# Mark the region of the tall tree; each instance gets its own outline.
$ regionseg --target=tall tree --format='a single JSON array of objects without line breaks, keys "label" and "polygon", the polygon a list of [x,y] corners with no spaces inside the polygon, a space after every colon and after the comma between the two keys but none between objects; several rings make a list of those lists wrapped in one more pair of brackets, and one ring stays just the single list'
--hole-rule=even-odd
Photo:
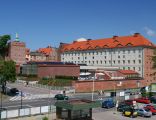
[{"label": "tall tree", "polygon": [[3,59],[4,59],[7,51],[7,44],[10,39],[11,39],[10,35],[2,35],[4,36],[0,36],[0,58]]},{"label": "tall tree", "polygon": [[0,72],[1,74],[0,78],[1,76],[2,89],[5,94],[6,89],[5,91],[7,81],[10,82],[8,81],[14,82],[16,79],[16,65],[14,61],[3,61],[3,64],[1,64]]}]

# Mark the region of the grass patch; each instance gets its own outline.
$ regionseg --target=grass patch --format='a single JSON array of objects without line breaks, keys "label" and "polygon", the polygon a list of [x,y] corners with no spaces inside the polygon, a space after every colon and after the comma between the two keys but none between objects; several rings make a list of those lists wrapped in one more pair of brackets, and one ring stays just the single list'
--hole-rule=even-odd
[{"label": "grass patch", "polygon": [[40,84],[52,86],[71,86],[72,85],[72,81],[74,80],[68,79],[43,79],[38,82]]}]

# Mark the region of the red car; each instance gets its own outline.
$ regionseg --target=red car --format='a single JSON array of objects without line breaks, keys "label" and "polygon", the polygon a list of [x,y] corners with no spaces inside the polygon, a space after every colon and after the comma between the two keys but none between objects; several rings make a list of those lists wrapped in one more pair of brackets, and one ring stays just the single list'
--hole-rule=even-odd
[{"label": "red car", "polygon": [[133,105],[133,101],[135,100],[125,100],[124,103],[128,105]]},{"label": "red car", "polygon": [[149,98],[143,97],[141,98],[134,99],[136,102],[141,103],[149,104],[150,102]]},{"label": "red car", "polygon": [[143,108],[145,108],[151,111],[152,113],[152,114],[156,115],[156,108],[152,105],[147,105]]}]

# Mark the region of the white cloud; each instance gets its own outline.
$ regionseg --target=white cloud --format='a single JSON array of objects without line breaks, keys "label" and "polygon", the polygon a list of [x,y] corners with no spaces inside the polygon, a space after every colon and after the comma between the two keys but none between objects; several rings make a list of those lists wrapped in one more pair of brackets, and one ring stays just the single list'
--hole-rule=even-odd
[{"label": "white cloud", "polygon": [[156,36],[156,31],[153,30],[148,27],[145,27],[144,29],[147,35],[152,37],[155,36]]}]

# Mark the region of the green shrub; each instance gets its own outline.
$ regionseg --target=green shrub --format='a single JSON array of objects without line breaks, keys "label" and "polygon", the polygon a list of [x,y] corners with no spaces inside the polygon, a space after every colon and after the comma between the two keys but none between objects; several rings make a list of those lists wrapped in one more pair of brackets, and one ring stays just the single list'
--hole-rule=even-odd
[{"label": "green shrub", "polygon": [[41,119],[43,120],[48,120],[48,118],[46,116]]}]

